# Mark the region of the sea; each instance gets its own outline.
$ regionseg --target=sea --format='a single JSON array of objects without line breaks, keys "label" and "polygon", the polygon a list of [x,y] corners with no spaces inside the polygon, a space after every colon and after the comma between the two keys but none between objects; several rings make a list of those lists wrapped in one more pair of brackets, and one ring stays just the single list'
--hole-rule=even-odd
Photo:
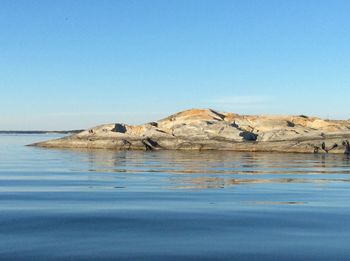
[{"label": "sea", "polygon": [[63,136],[54,134],[26,135],[2,134],[0,138],[0,260],[350,260],[350,159],[344,155],[260,153],[245,153],[222,151],[124,151],[102,150],[50,149],[25,146],[32,143]]}]

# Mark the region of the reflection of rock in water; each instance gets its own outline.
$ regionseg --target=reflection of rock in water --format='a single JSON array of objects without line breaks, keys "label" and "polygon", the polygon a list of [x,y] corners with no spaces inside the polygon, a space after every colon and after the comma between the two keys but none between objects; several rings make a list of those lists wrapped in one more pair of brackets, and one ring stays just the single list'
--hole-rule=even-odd
[{"label": "reflection of rock in water", "polygon": [[239,185],[247,185],[268,184],[272,184],[295,183],[308,183],[323,184],[333,182],[350,182],[350,179],[335,179],[337,178],[332,179],[328,178],[321,179],[309,178],[311,179],[295,178],[277,178],[255,179],[236,179],[214,178],[205,177],[201,178],[192,178],[184,179],[180,182],[186,185],[176,186],[177,189],[213,189],[222,188]]},{"label": "reflection of rock in water", "polygon": [[266,184],[299,183],[325,183],[335,181],[350,182],[350,179],[345,179],[341,180],[337,179],[313,179],[291,178],[277,178],[255,179],[232,179],[218,178],[203,177],[199,178],[194,178],[184,179],[182,182],[189,185],[177,186],[177,188],[188,189],[202,189],[219,188],[223,188],[231,186],[239,185],[262,184]]},{"label": "reflection of rock in water", "polygon": [[[128,180],[134,173],[142,180],[142,184],[146,186],[153,182],[159,182],[159,186],[164,186],[181,189],[219,189],[238,186],[262,186],[272,184],[291,184],[309,183],[316,184],[327,184],[333,182],[349,182],[348,175],[350,171],[350,158],[331,154],[293,154],[247,153],[215,151],[158,151],[154,153],[139,151],[117,151],[95,150],[66,150],[73,157],[79,157],[76,161],[82,163],[80,170],[93,172],[91,178],[104,177],[109,180],[122,179]],[[81,169],[83,165],[87,169]],[[116,187],[121,186],[117,182]]]}]

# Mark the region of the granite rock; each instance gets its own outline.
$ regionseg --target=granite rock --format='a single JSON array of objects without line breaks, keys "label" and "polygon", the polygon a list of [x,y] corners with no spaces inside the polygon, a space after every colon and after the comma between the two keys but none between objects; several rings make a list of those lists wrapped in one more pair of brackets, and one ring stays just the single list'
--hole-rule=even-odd
[{"label": "granite rock", "polygon": [[[217,111],[209,109],[192,109],[180,112],[158,121],[135,126],[119,123],[110,124],[98,126],[67,137],[38,143],[31,145],[42,147],[73,148],[100,149],[135,150],[224,150],[247,151],[290,152],[344,153],[346,149],[346,140],[350,138],[350,121],[330,120],[325,120],[315,117],[308,117],[303,115],[295,116],[242,115]],[[335,147],[328,151],[329,147]]]}]

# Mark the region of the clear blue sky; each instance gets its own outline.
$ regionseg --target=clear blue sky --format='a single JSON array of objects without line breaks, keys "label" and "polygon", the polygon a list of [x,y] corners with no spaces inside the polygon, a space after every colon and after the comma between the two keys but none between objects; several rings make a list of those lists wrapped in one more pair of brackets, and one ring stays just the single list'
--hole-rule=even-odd
[{"label": "clear blue sky", "polygon": [[201,107],[248,114],[303,114],[334,118],[350,119],[350,1],[322,0],[288,1],[236,0],[118,0],[79,0],[36,1],[28,0],[0,0],[0,129],[59,129],[84,128],[108,122],[140,123],[156,119],[186,108]]}]

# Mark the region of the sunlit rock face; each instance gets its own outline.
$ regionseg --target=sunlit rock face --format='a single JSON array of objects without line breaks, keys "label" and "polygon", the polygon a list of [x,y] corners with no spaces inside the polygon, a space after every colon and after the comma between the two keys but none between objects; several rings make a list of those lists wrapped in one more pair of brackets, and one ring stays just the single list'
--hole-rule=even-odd
[{"label": "sunlit rock face", "polygon": [[44,147],[116,149],[123,150],[159,150],[163,149],[174,150],[226,150],[247,151],[294,152],[343,153],[346,149],[345,140],[350,139],[350,121],[323,120],[315,117],[308,117],[303,115],[294,116],[239,115],[234,113],[220,112],[209,109],[190,109],[172,115],[158,121],[135,126],[120,123],[116,123],[98,126],[68,137],[39,143],[32,145]]}]

